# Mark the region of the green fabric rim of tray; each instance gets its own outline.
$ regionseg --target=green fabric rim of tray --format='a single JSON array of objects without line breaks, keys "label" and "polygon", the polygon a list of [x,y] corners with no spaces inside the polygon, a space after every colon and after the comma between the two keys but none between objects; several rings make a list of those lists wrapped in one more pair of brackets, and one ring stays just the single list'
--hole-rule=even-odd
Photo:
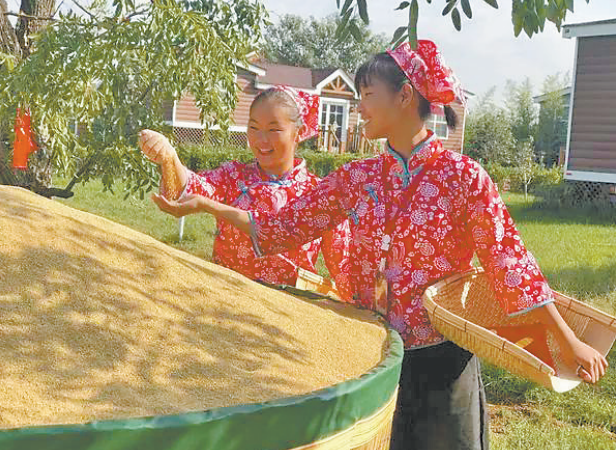
[{"label": "green fabric rim of tray", "polygon": [[103,421],[77,425],[25,427],[0,431],[0,449],[5,450],[207,450],[285,450],[312,443],[345,430],[361,419],[369,417],[381,408],[392,397],[398,385],[404,348],[401,338],[395,330],[388,329],[388,352],[383,361],[375,368],[358,378],[302,396],[291,397],[262,403],[212,409],[200,412],[132,419]]}]

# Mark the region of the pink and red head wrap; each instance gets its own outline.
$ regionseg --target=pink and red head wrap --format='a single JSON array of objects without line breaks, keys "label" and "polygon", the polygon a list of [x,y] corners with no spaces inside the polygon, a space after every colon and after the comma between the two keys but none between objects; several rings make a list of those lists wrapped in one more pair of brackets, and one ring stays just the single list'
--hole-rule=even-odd
[{"label": "pink and red head wrap", "polygon": [[418,40],[417,49],[413,50],[409,42],[405,42],[393,50],[387,50],[388,54],[393,58],[408,78],[415,89],[427,100],[436,106],[450,104],[457,99],[465,106],[466,100],[465,95],[460,83],[449,66],[445,62],[435,43],[428,40]]},{"label": "pink and red head wrap", "polygon": [[310,94],[285,85],[278,85],[273,88],[278,91],[287,93],[294,101],[297,106],[299,113],[304,125],[304,129],[299,137],[300,142],[316,136],[318,134],[319,122],[319,96]]}]

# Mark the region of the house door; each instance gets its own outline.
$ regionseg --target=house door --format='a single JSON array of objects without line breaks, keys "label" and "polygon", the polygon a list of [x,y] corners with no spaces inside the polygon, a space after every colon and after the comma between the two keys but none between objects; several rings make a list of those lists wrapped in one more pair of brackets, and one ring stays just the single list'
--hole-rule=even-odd
[{"label": "house door", "polygon": [[346,139],[346,122],[347,108],[346,104],[329,102],[323,102],[322,106],[321,121],[321,128],[323,131],[324,143],[329,142],[330,131],[334,133],[332,143],[333,146],[338,147],[342,141]]}]

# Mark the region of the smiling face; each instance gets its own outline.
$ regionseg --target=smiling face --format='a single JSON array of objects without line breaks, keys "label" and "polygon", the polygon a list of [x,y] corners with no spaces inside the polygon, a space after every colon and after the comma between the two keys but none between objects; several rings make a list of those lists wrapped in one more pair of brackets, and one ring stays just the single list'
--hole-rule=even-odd
[{"label": "smiling face", "polygon": [[370,83],[361,87],[360,92],[361,99],[359,105],[359,111],[364,122],[364,131],[368,139],[388,138],[391,130],[395,128],[400,120],[400,93],[392,90],[390,86],[374,76]]},{"label": "smiling face", "polygon": [[293,111],[293,106],[283,102],[277,95],[257,100],[251,107],[247,136],[249,145],[260,166],[267,172],[275,175],[280,176],[292,169],[296,147],[301,129],[293,115],[297,115],[297,111]]},{"label": "smiling face", "polygon": [[416,132],[422,128],[425,120],[424,108],[420,111],[420,106],[423,98],[414,88],[405,74],[391,56],[385,52],[375,55],[359,67],[355,79],[355,86],[360,95],[359,111],[364,122],[364,131],[367,139],[376,139],[385,138],[389,140],[397,136]]}]

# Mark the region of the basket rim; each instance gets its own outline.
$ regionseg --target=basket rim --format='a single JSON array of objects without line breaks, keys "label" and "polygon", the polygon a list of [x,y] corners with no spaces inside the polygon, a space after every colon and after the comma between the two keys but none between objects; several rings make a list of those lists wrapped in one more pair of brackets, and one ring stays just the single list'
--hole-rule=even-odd
[{"label": "basket rim", "polygon": [[66,448],[77,450],[89,449],[93,443],[107,439],[112,443],[118,441],[131,441],[135,448],[151,448],[157,441],[173,447],[172,442],[178,442],[189,436],[201,443],[202,448],[215,448],[221,450],[243,450],[247,448],[258,448],[270,450],[283,450],[310,443],[344,430],[358,421],[372,415],[386,404],[397,390],[404,350],[403,342],[399,334],[391,327],[386,327],[388,348],[379,364],[359,377],[299,396],[291,396],[259,403],[213,408],[207,410],[167,415],[104,420],[78,424],[54,425],[37,425],[0,429],[0,447],[13,449],[24,448],[51,448],[44,444],[60,437]]},{"label": "basket rim", "polygon": [[[475,268],[449,276],[436,282],[427,288],[422,296],[423,303],[433,323],[442,322],[441,325],[453,328],[481,339],[481,345],[501,350],[506,358],[515,358],[529,366],[529,370],[538,371],[543,375],[547,375],[552,379],[559,379],[554,369],[529,351],[516,345],[512,342],[504,338],[484,327],[457,315],[437,303],[434,298],[442,288],[483,275],[487,275],[484,269],[480,267]],[[559,306],[596,321],[616,332],[616,318],[600,310],[559,292],[552,290],[555,302]]]},{"label": "basket rim", "polygon": [[338,433],[325,438],[319,441],[307,444],[300,447],[296,447],[290,450],[334,450],[348,447],[349,441],[352,441],[350,448],[355,448],[369,443],[381,432],[383,427],[389,427],[395,410],[397,402],[398,390],[396,390],[386,404],[371,416],[360,420],[348,428]]},{"label": "basket rim", "polygon": [[[616,318],[599,309],[572,297],[554,290],[551,290],[554,296],[555,302],[560,306],[569,309],[575,310],[576,313],[592,318],[613,329],[616,330]],[[488,273],[481,267],[476,267],[466,271],[455,274],[444,278],[434,283],[427,288],[422,296],[424,299],[428,298],[432,301],[432,296],[441,288],[455,283],[462,279],[469,278],[481,275]]]},{"label": "basket rim", "polygon": [[[555,370],[543,361],[528,351],[516,345],[510,341],[487,329],[481,326],[460,317],[437,304],[431,299],[424,298],[424,304],[430,315],[431,320],[434,322],[438,320],[444,322],[449,327],[453,327],[465,333],[467,333],[482,339],[482,345],[491,347],[501,351],[510,357],[521,359],[536,370],[550,376],[556,376]],[[462,327],[446,319],[451,319],[453,316],[464,323]]]}]

